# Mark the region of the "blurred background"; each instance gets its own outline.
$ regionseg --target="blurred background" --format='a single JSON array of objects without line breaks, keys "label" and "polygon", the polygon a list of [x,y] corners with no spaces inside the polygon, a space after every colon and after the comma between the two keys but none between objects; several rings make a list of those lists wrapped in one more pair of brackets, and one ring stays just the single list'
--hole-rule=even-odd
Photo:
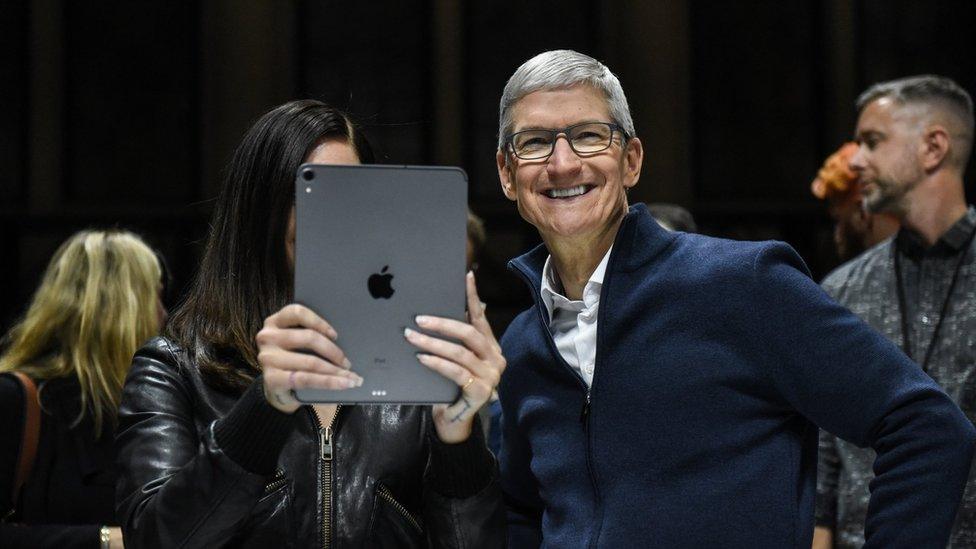
[{"label": "blurred background", "polygon": [[[703,233],[733,238],[786,240],[800,252],[818,280],[837,264],[825,205],[811,196],[809,186],[824,158],[852,135],[855,122],[854,99],[870,83],[918,73],[937,73],[952,77],[972,94],[976,91],[976,3],[971,0],[547,0],[527,2],[492,0],[315,1],[311,0],[102,1],[8,0],[0,8],[0,331],[5,331],[24,308],[51,253],[66,236],[83,227],[121,226],[141,232],[166,258],[173,276],[165,301],[172,309],[193,272],[223,169],[245,129],[264,111],[291,98],[319,98],[348,111],[361,122],[383,163],[457,165],[468,171],[470,207],[485,220],[488,239],[478,270],[479,285],[497,331],[531,300],[520,282],[506,273],[505,261],[538,243],[537,235],[499,191],[495,162],[498,100],[507,77],[526,59],[545,49],[572,48],[601,59],[621,78],[647,155],[640,183],[631,193],[631,202],[676,202],[692,211]],[[974,189],[971,166],[966,188],[971,202]]]}]

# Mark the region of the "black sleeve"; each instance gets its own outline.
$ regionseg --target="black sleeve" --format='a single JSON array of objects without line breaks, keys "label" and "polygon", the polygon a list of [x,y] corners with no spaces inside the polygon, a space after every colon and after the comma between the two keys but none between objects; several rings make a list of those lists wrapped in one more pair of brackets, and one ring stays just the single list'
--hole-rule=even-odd
[{"label": "black sleeve", "polygon": [[439,548],[484,547],[488,548],[503,547],[505,542],[505,513],[495,459],[486,446],[482,428],[476,418],[470,437],[466,441],[456,444],[446,444],[440,441],[432,425],[430,429],[431,447],[430,463],[426,481],[428,489],[424,492],[424,513],[429,546]]},{"label": "black sleeve", "polygon": [[467,440],[456,444],[448,444],[441,441],[432,428],[431,445],[430,487],[441,495],[454,498],[464,498],[478,493],[490,483],[495,475],[495,461],[486,444],[483,430],[480,424],[480,418],[476,416],[471,435]]},{"label": "black sleeve", "polygon": [[259,377],[224,419],[213,422],[205,432],[198,434],[194,416],[193,391],[182,371],[183,365],[166,343],[155,340],[137,352],[123,392],[116,446],[119,481],[116,497],[116,513],[122,522],[126,546],[144,547],[216,547],[226,542],[249,517],[250,510],[263,493],[269,462],[273,462],[282,449],[285,436],[268,435],[277,429],[288,431],[294,422],[293,417],[276,411],[264,401]]},{"label": "black sleeve", "polygon": [[22,437],[24,419],[23,415],[24,397],[22,386],[14,376],[5,374],[0,376],[0,519],[5,518],[13,506],[11,499],[13,485]]},{"label": "black sleeve", "polygon": [[0,523],[0,547],[7,549],[40,549],[45,548],[68,549],[98,548],[100,544],[99,531],[102,525],[25,524],[19,523],[19,512],[12,513],[12,491],[23,433],[23,423],[24,393],[22,385],[13,375],[0,375],[0,518],[4,518],[4,523]]},{"label": "black sleeve", "polygon": [[33,524],[29,525],[19,524],[0,524],[0,547],[7,549],[98,549],[100,545],[100,529],[102,525],[67,525]]}]

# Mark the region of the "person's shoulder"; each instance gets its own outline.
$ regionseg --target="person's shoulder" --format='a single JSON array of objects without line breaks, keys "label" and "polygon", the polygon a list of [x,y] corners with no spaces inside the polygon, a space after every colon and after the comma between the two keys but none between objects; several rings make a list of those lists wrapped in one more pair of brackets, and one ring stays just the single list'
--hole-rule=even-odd
[{"label": "person's shoulder", "polygon": [[23,397],[24,391],[20,381],[10,372],[0,373],[0,413],[5,413],[9,410],[20,410],[23,406]]},{"label": "person's shoulder", "polygon": [[22,386],[20,382],[12,372],[4,372],[0,374],[0,395],[5,395],[13,393],[20,393],[22,390]]},{"label": "person's shoulder", "polygon": [[685,249],[694,251],[712,258],[714,263],[723,258],[733,257],[750,258],[770,247],[790,247],[786,243],[773,240],[752,241],[748,240],[737,240],[699,234],[687,233],[677,233],[674,246],[678,249]]},{"label": "person's shoulder", "polygon": [[868,282],[872,275],[882,270],[887,270],[891,253],[892,239],[887,239],[837,267],[825,276],[821,284],[825,291],[834,296],[850,286]]},{"label": "person's shoulder", "polygon": [[[189,362],[187,352],[178,342],[163,336],[156,336],[146,342],[134,355],[132,365],[132,372],[138,372],[150,370],[165,371],[182,375],[188,370]],[[138,377],[133,376],[131,372],[129,377]]]},{"label": "person's shoulder", "polygon": [[807,271],[806,266],[795,251],[787,243],[772,240],[758,241],[742,241],[697,234],[679,233],[676,238],[665,261],[679,262],[683,272],[690,273],[698,272],[708,278],[736,276],[751,276],[761,261],[787,263],[803,272]]}]

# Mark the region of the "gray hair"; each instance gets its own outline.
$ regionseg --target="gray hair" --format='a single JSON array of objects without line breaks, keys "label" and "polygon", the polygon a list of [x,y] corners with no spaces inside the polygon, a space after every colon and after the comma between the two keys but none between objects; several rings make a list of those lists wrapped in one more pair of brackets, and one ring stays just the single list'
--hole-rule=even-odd
[{"label": "gray hair", "polygon": [[962,129],[965,133],[964,138],[971,141],[974,124],[973,103],[969,94],[952,79],[935,75],[919,75],[875,84],[861,94],[856,101],[857,112],[862,111],[866,106],[877,99],[888,97],[902,105],[935,105],[941,107],[962,123]]},{"label": "gray hair", "polygon": [[629,137],[635,137],[635,130],[628,103],[618,78],[603,64],[588,56],[572,50],[552,50],[538,54],[521,65],[510,78],[506,84],[500,102],[498,148],[503,150],[505,138],[512,130],[511,110],[515,103],[532,92],[543,90],[548,91],[570,88],[582,84],[588,84],[603,92],[607,101],[609,113],[613,121],[622,127]]}]

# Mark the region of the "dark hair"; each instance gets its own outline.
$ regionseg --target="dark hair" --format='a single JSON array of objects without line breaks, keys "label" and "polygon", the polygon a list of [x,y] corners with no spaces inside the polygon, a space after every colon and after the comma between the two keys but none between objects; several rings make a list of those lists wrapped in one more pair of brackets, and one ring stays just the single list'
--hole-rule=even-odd
[{"label": "dark hair", "polygon": [[167,327],[166,334],[182,345],[196,362],[206,382],[213,387],[231,392],[239,392],[246,388],[260,372],[254,339],[265,318],[291,301],[293,293],[292,270],[288,262],[285,241],[288,223],[294,202],[295,171],[321,141],[328,138],[344,139],[351,143],[363,163],[372,163],[373,155],[368,143],[344,113],[319,101],[300,100],[286,103],[264,114],[246,133],[234,154],[215,204],[205,248],[198,272],[184,300],[173,314]]},{"label": "dark hair", "polygon": [[697,226],[691,213],[683,207],[674,204],[666,203],[652,203],[647,205],[648,211],[658,222],[662,223],[672,230],[694,233],[698,232]]},{"label": "dark hair", "polygon": [[469,208],[467,214],[466,233],[467,239],[471,241],[475,258],[479,255],[486,242],[486,232],[483,220]]}]

